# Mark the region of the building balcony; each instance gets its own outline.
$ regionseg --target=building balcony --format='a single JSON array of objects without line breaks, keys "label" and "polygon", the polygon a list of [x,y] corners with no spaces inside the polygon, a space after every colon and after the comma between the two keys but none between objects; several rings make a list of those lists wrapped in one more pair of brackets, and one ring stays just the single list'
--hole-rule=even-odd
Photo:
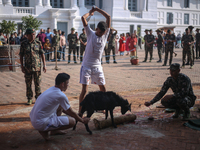
[{"label": "building balcony", "polygon": [[22,15],[27,14],[34,15],[35,13],[35,8],[33,7],[13,7],[13,14]]},{"label": "building balcony", "polygon": [[140,12],[130,12],[132,18],[142,18],[142,13]]}]

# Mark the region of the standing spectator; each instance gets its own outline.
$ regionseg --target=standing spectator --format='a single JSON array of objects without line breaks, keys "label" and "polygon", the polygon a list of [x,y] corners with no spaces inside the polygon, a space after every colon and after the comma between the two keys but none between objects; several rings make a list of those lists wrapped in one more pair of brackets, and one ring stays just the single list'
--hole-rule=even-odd
[{"label": "standing spectator", "polygon": [[148,53],[147,50],[147,46],[146,42],[148,34],[148,30],[146,28],[144,32],[147,34],[144,36],[144,46],[145,54],[145,58],[143,62],[146,62],[147,60]]},{"label": "standing spectator", "polygon": [[200,28],[196,28],[196,32],[197,32],[195,36],[196,40],[196,47],[195,45],[196,49],[196,59],[199,59],[200,57],[200,33],[199,32]]},{"label": "standing spectator", "polygon": [[180,48],[181,48],[181,35],[180,32],[177,36],[176,41],[177,39],[177,46],[175,47]]},{"label": "standing spectator", "polygon": [[52,44],[53,33],[52,33],[50,28],[47,28],[47,32],[44,34],[46,34],[46,38],[49,39],[50,43]]},{"label": "standing spectator", "polygon": [[117,35],[116,34],[115,43],[115,53],[118,54],[119,47],[118,40],[119,40],[119,36]]},{"label": "standing spectator", "polygon": [[75,32],[75,33],[77,37],[76,49],[77,53],[77,60],[79,60],[79,54],[80,42],[78,34],[78,32]]},{"label": "standing spectator", "polygon": [[132,57],[136,57],[136,53],[137,43],[137,38],[135,33],[132,33],[130,40],[130,43],[129,43],[131,55]]},{"label": "standing spectator", "polygon": [[126,44],[125,46],[126,40],[123,32],[122,34],[120,34],[119,46],[120,56],[123,56],[124,54],[125,48]]},{"label": "standing spectator", "polygon": [[18,34],[17,34],[20,41],[21,43],[21,39],[23,36],[23,34],[21,29],[19,29],[18,32]]},{"label": "standing spectator", "polygon": [[46,60],[48,60],[49,61],[52,57],[51,48],[51,44],[49,40],[50,39],[46,39],[46,41],[44,45],[45,54],[46,58],[45,56]]},{"label": "standing spectator", "polygon": [[44,28],[43,30],[46,35],[46,30]]},{"label": "standing spectator", "polygon": [[74,34],[75,29],[73,28],[71,28],[71,33],[69,34],[68,35],[69,51],[68,56],[68,63],[70,63],[71,52],[73,51],[73,53],[74,63],[78,63],[76,61],[76,55],[75,57],[76,49],[77,37],[75,33]]},{"label": "standing spectator", "polygon": [[128,52],[127,53],[126,55],[129,55],[129,44],[130,40],[131,36],[130,38],[130,33],[128,31],[126,34],[126,49],[124,49]]},{"label": "standing spectator", "polygon": [[85,50],[87,43],[87,36],[84,28],[82,29],[83,33],[80,34],[79,39],[81,43],[80,54],[80,63],[82,63],[83,59],[83,54],[85,51]]},{"label": "standing spectator", "polygon": [[165,58],[163,66],[166,66],[168,58],[168,54],[170,51],[170,56],[169,65],[171,65],[173,57],[173,55],[174,45],[175,37],[172,33],[171,35],[171,30],[170,29],[166,32],[169,34],[166,34],[165,42],[166,41],[167,42],[165,52]]},{"label": "standing spectator", "polygon": [[60,36],[62,35],[62,31],[60,30],[58,30],[59,37]]},{"label": "standing spectator", "polygon": [[159,29],[156,30],[158,37],[156,41],[157,41],[157,45],[159,60],[158,59],[157,63],[161,63],[162,61],[162,53],[161,55],[162,51],[163,41],[164,41],[162,35],[161,34],[161,30]]},{"label": "standing spectator", "polygon": [[140,48],[141,50],[142,48],[141,47],[142,41],[141,37],[139,35],[138,40],[138,45]]},{"label": "standing spectator", "polygon": [[[60,52],[58,52],[58,51],[60,47],[60,37],[58,33],[57,29],[54,29],[54,36],[52,40],[52,47],[54,50],[54,60],[58,59],[59,62],[60,60]],[[57,59],[56,56],[56,51],[57,53]]]},{"label": "standing spectator", "polygon": [[14,34],[12,32],[11,35],[9,38],[9,44],[11,45],[15,45],[15,41]]},{"label": "standing spectator", "polygon": [[37,37],[42,44],[43,48],[45,43],[46,38],[46,34],[44,33],[43,29],[41,29],[39,35],[38,33]]},{"label": "standing spectator", "polygon": [[[152,29],[149,30],[150,33],[147,37],[146,41],[145,41],[147,45],[147,56],[149,52],[150,55],[150,59],[149,62],[151,62],[152,61],[153,51],[154,35],[152,33]],[[147,57],[144,59],[147,60]]]},{"label": "standing spectator", "polygon": [[66,32],[62,31],[62,35],[60,37],[60,47],[62,54],[61,52],[60,60],[62,57],[63,54],[63,59],[65,62],[65,57],[66,43],[65,33]]},{"label": "standing spectator", "polygon": [[[40,85],[41,81],[41,62],[40,58],[42,58],[43,64],[43,71],[46,72],[46,66],[44,52],[42,49],[40,41],[37,41],[35,38],[35,33],[34,29],[30,28],[29,27],[26,31],[27,36],[27,40],[25,40],[21,42],[20,53],[20,57],[21,69],[24,74],[25,78],[26,86],[26,95],[28,100],[27,105],[31,105],[32,103],[33,92],[32,91],[32,79],[34,76],[35,90],[35,96],[36,100],[37,98],[41,93]],[[24,64],[24,59],[25,61],[25,67]]]},{"label": "standing spectator", "polygon": [[113,28],[111,28],[110,33],[108,40],[108,56],[107,63],[109,63],[110,55],[112,49],[113,59],[113,63],[117,63],[115,59],[115,38],[117,34],[117,30],[116,30]]},{"label": "standing spectator", "polygon": [[20,40],[16,32],[14,32],[15,39],[14,37],[15,41],[15,45],[20,45]]}]

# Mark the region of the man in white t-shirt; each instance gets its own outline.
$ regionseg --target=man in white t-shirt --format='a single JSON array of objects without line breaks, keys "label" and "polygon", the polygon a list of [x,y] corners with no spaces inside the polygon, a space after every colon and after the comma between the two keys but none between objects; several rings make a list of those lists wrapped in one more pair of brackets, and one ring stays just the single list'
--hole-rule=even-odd
[{"label": "man in white t-shirt", "polygon": [[[79,121],[85,124],[89,122],[89,118],[82,118],[77,115],[71,108],[67,97],[62,91],[66,91],[68,86],[70,77],[68,74],[64,73],[59,73],[56,78],[55,81],[55,86],[52,87],[48,89],[44,92],[38,97],[32,110],[31,109],[30,118],[31,122],[34,128],[39,131],[39,132],[43,137],[46,140],[50,139],[49,138],[48,132],[51,131],[51,135],[61,134],[65,134],[66,133],[60,131],[60,130],[64,130],[73,127],[75,124],[75,120]],[[68,115],[70,116],[61,116],[62,112]]]},{"label": "man in white t-shirt", "polygon": [[[101,64],[101,60],[104,49],[110,30],[110,21],[111,23],[110,15],[108,14],[104,11],[96,7],[95,8],[93,7],[90,11],[90,12],[82,16],[82,19],[83,25],[87,35],[87,43],[83,60],[80,72],[80,82],[82,85],[82,91],[79,98],[79,102],[82,102],[87,92],[88,87],[90,79],[91,77],[91,82],[92,84],[96,84],[99,86],[100,90],[101,91],[105,92],[106,90],[104,84],[105,86],[105,80],[103,70]],[[106,22],[102,21],[98,23],[96,30],[97,31],[93,31],[89,26],[87,21],[86,20],[89,16],[93,16],[95,11],[99,12],[101,14],[106,18]],[[79,116],[83,114],[80,114],[81,108],[80,106],[79,109]]]}]

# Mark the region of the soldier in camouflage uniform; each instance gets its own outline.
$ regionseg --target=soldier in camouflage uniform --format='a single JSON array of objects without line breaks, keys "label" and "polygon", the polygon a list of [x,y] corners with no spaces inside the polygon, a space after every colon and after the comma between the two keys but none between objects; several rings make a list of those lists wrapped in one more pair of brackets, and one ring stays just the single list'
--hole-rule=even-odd
[{"label": "soldier in camouflage uniform", "polygon": [[76,51],[76,44],[78,40],[76,35],[75,32],[74,34],[75,30],[74,28],[71,28],[71,33],[69,34],[68,35],[69,51],[68,58],[68,63],[70,63],[70,57],[72,50],[73,52],[74,63],[78,63],[76,61],[76,55],[75,57]]},{"label": "soldier in camouflage uniform", "polygon": [[200,57],[200,33],[199,32],[200,28],[197,28],[196,31],[197,32],[195,36],[196,42],[196,46],[195,44],[196,50],[196,59],[199,59]]},{"label": "soldier in camouflage uniform", "polygon": [[85,51],[85,50],[87,43],[87,36],[85,32],[85,31],[84,27],[82,30],[84,32],[80,34],[79,39],[81,43],[80,54],[80,63],[82,63],[83,59],[83,54]]},{"label": "soldier in camouflage uniform", "polygon": [[168,58],[168,54],[170,51],[170,56],[169,65],[171,65],[173,57],[174,46],[175,38],[174,34],[171,34],[171,30],[170,29],[166,32],[169,34],[166,34],[165,39],[166,43],[167,42],[165,50],[165,58],[163,66],[166,66]]},{"label": "soldier in camouflage uniform", "polygon": [[162,53],[161,55],[162,51],[163,41],[163,36],[161,34],[162,31],[159,29],[156,30],[158,38],[157,41],[157,45],[159,60],[156,62],[160,63],[158,62],[162,62],[162,55],[161,57]]},{"label": "soldier in camouflage uniform", "polygon": [[57,53],[57,59],[61,60],[60,59],[60,52],[58,52],[60,47],[60,37],[58,32],[57,29],[54,29],[54,34],[55,34],[52,40],[52,47],[54,50],[54,59],[56,59],[56,51]]},{"label": "soldier in camouflage uniform", "polygon": [[145,61],[146,62],[148,55],[148,51],[150,55],[150,59],[149,62],[151,62],[153,53],[153,49],[154,39],[155,39],[153,34],[152,33],[152,29],[149,30],[150,33],[147,37],[145,43],[146,41],[147,54],[146,52]]},{"label": "soldier in camouflage uniform", "polygon": [[[117,34],[117,30],[116,30],[112,28],[110,31],[110,34],[108,39],[108,43],[107,56],[108,54],[107,59],[107,63],[109,63],[110,55],[111,50],[112,50],[113,58],[113,63],[117,63],[115,59],[115,39]],[[116,33],[113,33],[114,32]]]},{"label": "soldier in camouflage uniform", "polygon": [[186,34],[183,36],[181,42],[182,40],[183,50],[183,59],[182,57],[183,61],[182,68],[186,67],[185,66],[185,63],[186,53],[189,59],[190,65],[191,70],[193,66],[193,57],[192,46],[194,42],[193,36],[188,32],[190,32],[188,28],[186,28]]},{"label": "soldier in camouflage uniform", "polygon": [[[189,31],[190,29],[190,33],[193,37],[193,39],[195,39],[195,35],[193,31],[192,31],[194,27],[192,26],[188,26]],[[192,50],[192,56],[193,54],[192,60],[194,66],[194,57],[195,59],[194,52],[194,45],[193,43]],[[190,65],[189,59],[191,59],[189,57],[191,56],[187,56],[187,61],[186,65]]]},{"label": "soldier in camouflage uniform", "polygon": [[171,77],[168,77],[166,81],[164,83],[159,93],[150,101],[145,103],[146,106],[149,106],[155,103],[161,99],[167,92],[169,88],[171,88],[174,94],[170,95],[166,95],[161,101],[162,105],[168,108],[175,109],[177,110],[173,116],[173,118],[178,118],[181,112],[181,110],[184,110],[183,119],[184,120],[188,120],[190,117],[190,107],[194,107],[193,106],[195,103],[196,97],[193,92],[193,87],[192,89],[191,81],[187,75],[180,73],[180,64],[175,63],[170,66],[170,71]]},{"label": "soldier in camouflage uniform", "polygon": [[146,42],[148,34],[148,30],[146,28],[144,32],[147,34],[144,36],[144,46],[145,54],[145,58],[143,62],[146,62],[148,53],[147,51],[147,47],[146,44],[147,46]]},{"label": "soldier in camouflage uniform", "polygon": [[[35,33],[34,29],[30,28],[29,27],[26,31],[27,39],[22,41],[21,43],[20,52],[20,57],[21,69],[24,74],[26,85],[26,95],[28,100],[27,104],[29,105],[32,104],[33,93],[32,90],[32,78],[34,78],[35,90],[35,97],[37,100],[37,98],[41,93],[40,83],[41,81],[41,59],[39,58],[42,58],[43,64],[43,71],[46,72],[46,69],[44,52],[42,49],[41,42],[35,39]],[[24,63],[24,59],[25,61],[25,66]]]}]

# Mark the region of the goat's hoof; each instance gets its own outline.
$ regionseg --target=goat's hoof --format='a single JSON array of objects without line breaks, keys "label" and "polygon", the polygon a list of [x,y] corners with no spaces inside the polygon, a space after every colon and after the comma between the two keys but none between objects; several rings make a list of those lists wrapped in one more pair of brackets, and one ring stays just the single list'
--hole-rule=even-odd
[{"label": "goat's hoof", "polygon": [[91,136],[92,134],[92,132],[90,131],[88,131]]},{"label": "goat's hoof", "polygon": [[116,124],[114,127],[115,128],[117,128]]}]

